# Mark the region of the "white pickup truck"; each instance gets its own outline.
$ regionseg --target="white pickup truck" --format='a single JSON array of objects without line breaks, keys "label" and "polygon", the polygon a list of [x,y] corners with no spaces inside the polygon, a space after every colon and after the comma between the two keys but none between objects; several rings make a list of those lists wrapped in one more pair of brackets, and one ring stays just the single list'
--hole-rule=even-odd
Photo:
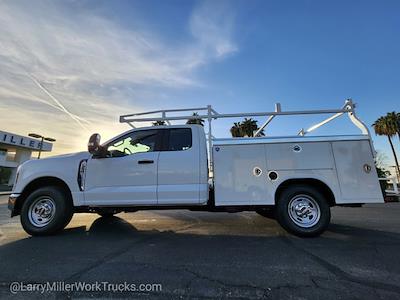
[{"label": "white pickup truck", "polygon": [[[26,232],[32,235],[47,235],[60,231],[69,223],[74,213],[97,213],[105,217],[121,212],[131,212],[144,209],[184,209],[217,212],[255,211],[266,217],[275,218],[285,229],[294,234],[305,237],[320,235],[330,223],[330,207],[337,205],[360,205],[364,203],[383,203],[383,198],[374,164],[374,152],[370,135],[366,126],[356,117],[353,103],[348,99],[342,109],[330,110],[282,112],[279,104],[273,112],[230,114],[219,114],[209,106],[205,108],[166,110],[121,116],[119,121],[131,124],[134,128],[100,145],[100,136],[94,133],[89,140],[89,151],[28,161],[18,168],[17,176],[9,202],[11,216],[20,215],[22,225]],[[261,128],[265,128],[277,115],[323,114],[334,113],[330,117],[306,130],[302,129],[297,136],[283,137],[258,137],[261,131],[257,131],[254,137],[220,139],[214,138],[211,132],[211,121],[221,118],[235,118],[245,116],[264,116],[268,118]],[[361,130],[360,135],[307,136],[308,133],[343,114],[348,114],[350,118]],[[199,111],[203,109],[208,112],[195,118],[208,120],[208,134],[201,125],[170,125],[173,121],[194,118],[175,114],[187,111]],[[134,122],[164,121],[167,125],[136,128]],[[161,117],[154,117],[154,113],[161,113]]]}]

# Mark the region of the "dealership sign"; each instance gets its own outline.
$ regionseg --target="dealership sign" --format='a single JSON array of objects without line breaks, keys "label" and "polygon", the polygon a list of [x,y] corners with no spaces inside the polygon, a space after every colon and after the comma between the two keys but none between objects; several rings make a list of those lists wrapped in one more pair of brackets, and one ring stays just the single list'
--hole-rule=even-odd
[{"label": "dealership sign", "polygon": [[42,149],[42,151],[51,151],[52,149],[52,144],[47,142],[43,142],[43,143],[39,140],[28,137],[18,135],[14,134],[8,132],[0,131],[0,147],[2,145],[1,144],[12,145],[16,147],[25,148],[33,150],[38,150]]}]

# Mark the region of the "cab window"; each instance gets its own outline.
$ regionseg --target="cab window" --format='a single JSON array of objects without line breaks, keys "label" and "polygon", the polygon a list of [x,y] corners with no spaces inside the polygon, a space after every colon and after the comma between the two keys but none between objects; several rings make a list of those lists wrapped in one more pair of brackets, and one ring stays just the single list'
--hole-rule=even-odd
[{"label": "cab window", "polygon": [[167,151],[179,151],[186,150],[192,147],[192,133],[190,128],[177,128],[175,129],[168,129],[167,132]]},{"label": "cab window", "polygon": [[150,152],[156,151],[158,140],[158,130],[144,130],[142,131],[135,131],[116,140],[109,144],[107,148],[107,152],[109,157],[120,157],[130,155],[137,153]]}]

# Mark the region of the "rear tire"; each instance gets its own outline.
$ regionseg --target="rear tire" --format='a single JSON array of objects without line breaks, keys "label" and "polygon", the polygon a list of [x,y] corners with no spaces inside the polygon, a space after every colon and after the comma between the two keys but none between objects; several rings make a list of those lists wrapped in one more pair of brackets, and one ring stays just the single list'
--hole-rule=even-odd
[{"label": "rear tire", "polygon": [[73,213],[73,205],[71,199],[67,196],[66,191],[61,188],[54,186],[48,186],[37,189],[27,197],[22,206],[20,219],[22,226],[27,233],[33,236],[51,235],[63,229],[68,224],[72,217]]},{"label": "rear tire", "polygon": [[331,216],[330,211],[330,207],[327,201],[321,192],[317,189],[308,185],[294,185],[288,187],[282,191],[276,205],[276,217],[281,226],[289,232],[301,237],[314,237],[320,235],[329,225]]}]

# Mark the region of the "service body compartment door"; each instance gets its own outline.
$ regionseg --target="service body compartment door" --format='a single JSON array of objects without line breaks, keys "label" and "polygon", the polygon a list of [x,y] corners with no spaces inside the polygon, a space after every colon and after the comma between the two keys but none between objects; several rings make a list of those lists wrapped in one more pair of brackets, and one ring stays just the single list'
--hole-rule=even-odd
[{"label": "service body compartment door", "polygon": [[265,144],[266,149],[268,169],[276,171],[279,170],[305,170],[334,169],[334,163],[332,154],[331,145],[329,142],[310,142],[304,143],[287,143]]},{"label": "service body compartment door", "polygon": [[263,144],[253,144],[251,145],[222,145],[213,147],[214,171],[215,197],[215,205],[219,206],[224,205],[250,205],[265,204],[267,196],[267,187],[265,174],[266,166],[265,149]]},{"label": "service body compartment door", "polygon": [[364,140],[362,141],[340,141],[332,142],[332,146],[335,160],[337,173],[340,187],[342,201],[352,203],[383,202],[383,199],[375,166],[369,141]]}]

